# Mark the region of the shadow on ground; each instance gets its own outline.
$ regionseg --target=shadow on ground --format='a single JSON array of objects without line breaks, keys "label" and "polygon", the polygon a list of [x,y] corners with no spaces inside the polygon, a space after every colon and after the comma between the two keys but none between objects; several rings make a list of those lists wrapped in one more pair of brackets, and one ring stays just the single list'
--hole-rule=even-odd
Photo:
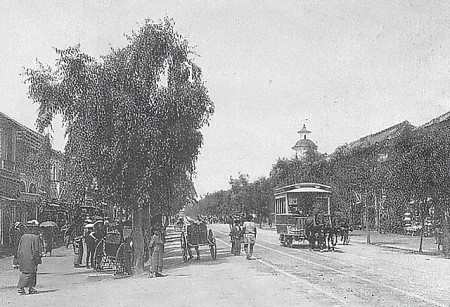
[{"label": "shadow on ground", "polygon": [[12,256],[14,254],[13,247],[12,247],[5,245],[0,245],[0,259],[6,258]]}]

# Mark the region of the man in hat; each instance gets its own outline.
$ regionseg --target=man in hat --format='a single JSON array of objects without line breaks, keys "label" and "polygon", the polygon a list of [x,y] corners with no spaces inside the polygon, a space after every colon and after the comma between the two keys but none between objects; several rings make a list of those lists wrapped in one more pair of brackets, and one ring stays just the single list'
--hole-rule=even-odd
[{"label": "man in hat", "polygon": [[25,294],[25,287],[29,287],[29,294],[35,294],[38,292],[35,288],[37,280],[37,266],[42,263],[41,256],[42,258],[42,247],[39,239],[37,235],[33,234],[24,234],[20,239],[16,255],[15,253],[13,264],[15,268],[19,267],[21,274],[18,285],[18,293],[22,295]]},{"label": "man in hat", "polygon": [[161,277],[165,277],[166,275],[162,273],[163,266],[164,240],[162,229],[159,227],[155,227],[153,230],[153,234],[150,241],[149,245],[151,258],[151,271],[148,278]]}]

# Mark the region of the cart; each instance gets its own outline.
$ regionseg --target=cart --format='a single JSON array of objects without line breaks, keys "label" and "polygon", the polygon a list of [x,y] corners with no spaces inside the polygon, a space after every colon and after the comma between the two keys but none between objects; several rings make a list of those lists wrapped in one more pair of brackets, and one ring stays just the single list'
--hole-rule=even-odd
[{"label": "cart", "polygon": [[191,248],[195,248],[196,250],[201,246],[208,246],[212,259],[215,260],[217,256],[217,252],[216,241],[214,236],[212,230],[207,228],[206,224],[202,222],[198,223],[185,223],[183,227],[182,226],[181,239],[180,237],[181,242],[182,256],[183,262],[187,262],[191,257],[192,259]]}]

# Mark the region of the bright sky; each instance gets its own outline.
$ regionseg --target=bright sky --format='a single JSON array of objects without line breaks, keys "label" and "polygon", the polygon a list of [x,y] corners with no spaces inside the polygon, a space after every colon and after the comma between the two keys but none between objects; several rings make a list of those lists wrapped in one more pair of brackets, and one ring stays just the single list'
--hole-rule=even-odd
[{"label": "bright sky", "polygon": [[[217,108],[209,126],[204,129],[204,143],[197,165],[196,189],[200,195],[222,189],[228,189],[230,176],[237,177],[239,173],[249,174],[252,180],[268,175],[277,158],[293,156],[292,148],[298,139],[297,132],[305,122],[320,152],[331,153],[339,146],[406,120],[415,125],[420,125],[450,110],[450,1],[385,0],[300,1],[296,0],[270,1],[237,0],[227,1],[198,1],[42,0],[38,1],[0,0],[0,62],[2,69],[0,76],[0,111],[33,129],[37,107],[27,97],[27,87],[23,84],[22,67],[35,67],[35,59],[53,65],[55,56],[53,47],[62,48],[80,43],[82,51],[96,57],[108,53],[111,47],[124,46],[124,35],[138,28],[146,18],[156,20],[169,16],[175,20],[177,31],[189,40],[200,56],[195,60],[202,69],[209,93]],[[61,150],[63,146],[61,123],[54,122],[54,147]]]}]

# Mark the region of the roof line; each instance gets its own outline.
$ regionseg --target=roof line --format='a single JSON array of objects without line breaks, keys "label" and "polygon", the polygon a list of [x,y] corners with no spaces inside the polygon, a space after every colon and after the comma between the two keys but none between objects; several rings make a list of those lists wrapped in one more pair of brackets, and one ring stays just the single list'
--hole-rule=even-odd
[{"label": "roof line", "polygon": [[43,136],[42,134],[31,129],[22,124],[8,116],[5,113],[1,112],[0,111],[0,116],[2,116],[6,119],[10,121],[17,126],[37,136],[41,137]]}]

